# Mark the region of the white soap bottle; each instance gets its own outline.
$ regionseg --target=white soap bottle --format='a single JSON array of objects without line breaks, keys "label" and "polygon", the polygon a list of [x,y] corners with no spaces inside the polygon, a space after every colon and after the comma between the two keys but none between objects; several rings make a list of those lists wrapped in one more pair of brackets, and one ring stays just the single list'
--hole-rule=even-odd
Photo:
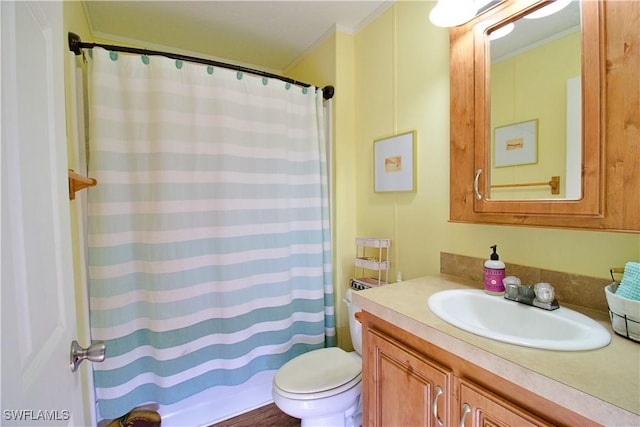
[{"label": "white soap bottle", "polygon": [[499,260],[499,256],[497,252],[497,245],[489,246],[493,251],[489,259],[484,264],[484,289],[487,294],[494,295],[503,295],[505,290],[503,282],[505,275],[505,264]]}]

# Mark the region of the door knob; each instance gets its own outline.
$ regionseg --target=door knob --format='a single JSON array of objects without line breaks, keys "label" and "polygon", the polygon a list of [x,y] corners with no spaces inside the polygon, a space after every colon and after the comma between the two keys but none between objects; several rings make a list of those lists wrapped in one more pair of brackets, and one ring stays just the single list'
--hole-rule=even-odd
[{"label": "door knob", "polygon": [[70,359],[70,363],[72,372],[75,372],[82,361],[86,359],[93,362],[101,362],[105,360],[106,344],[102,341],[98,341],[83,349],[76,340],[73,340],[71,344]]}]

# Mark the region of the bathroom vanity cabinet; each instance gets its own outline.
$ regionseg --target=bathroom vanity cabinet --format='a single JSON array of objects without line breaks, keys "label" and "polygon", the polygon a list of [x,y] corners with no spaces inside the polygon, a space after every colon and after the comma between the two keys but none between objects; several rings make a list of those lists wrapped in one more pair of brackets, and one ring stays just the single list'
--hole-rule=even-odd
[{"label": "bathroom vanity cabinet", "polygon": [[452,370],[428,358],[397,341],[387,334],[373,327],[367,328],[362,340],[367,353],[363,366],[365,382],[362,393],[367,392],[364,398],[366,412],[363,425],[380,427],[393,425],[426,426],[451,425],[450,406],[453,376]]},{"label": "bathroom vanity cabinet", "polygon": [[469,381],[462,379],[459,382],[459,403],[457,407],[460,412],[460,418],[459,425],[476,427],[493,426],[503,425],[525,427],[542,426],[552,426],[557,424],[548,422],[525,411],[512,403]]},{"label": "bathroom vanity cabinet", "polygon": [[363,425],[372,426],[407,425],[436,426],[539,426],[566,425],[587,427],[600,425],[574,412],[495,375],[474,364],[405,331],[369,313],[363,312],[363,390],[364,413]]},{"label": "bathroom vanity cabinet", "polygon": [[[472,412],[468,414],[464,425],[469,427],[472,422],[487,425],[541,425],[592,426],[596,425],[639,426],[640,420],[640,347],[637,343],[613,334],[608,313],[572,306],[608,328],[612,335],[610,343],[605,347],[588,351],[556,351],[531,348],[500,342],[467,332],[440,319],[428,307],[428,299],[437,292],[454,289],[477,289],[477,282],[443,274],[412,279],[384,286],[353,292],[351,301],[362,310],[362,335],[364,426],[415,425],[458,426],[467,404]],[[510,424],[498,423],[491,420],[511,420]]]}]

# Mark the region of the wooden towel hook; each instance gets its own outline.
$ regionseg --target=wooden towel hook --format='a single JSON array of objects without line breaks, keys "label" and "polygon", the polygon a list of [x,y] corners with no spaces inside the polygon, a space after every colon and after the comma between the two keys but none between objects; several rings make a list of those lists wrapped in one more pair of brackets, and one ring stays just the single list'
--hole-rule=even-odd
[{"label": "wooden towel hook", "polygon": [[75,197],[75,192],[82,190],[82,189],[94,186],[97,184],[97,179],[85,177],[77,173],[74,170],[70,169],[68,170],[69,190],[69,199],[74,201]]}]

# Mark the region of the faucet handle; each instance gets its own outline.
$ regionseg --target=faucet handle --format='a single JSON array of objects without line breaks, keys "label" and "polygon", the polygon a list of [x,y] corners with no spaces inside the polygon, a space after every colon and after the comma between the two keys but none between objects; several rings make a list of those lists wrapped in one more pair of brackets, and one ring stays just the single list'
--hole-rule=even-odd
[{"label": "faucet handle", "polygon": [[508,276],[503,279],[503,284],[505,288],[505,293],[504,297],[511,300],[516,301],[519,291],[518,290],[521,285],[521,282],[519,278],[515,276]]},{"label": "faucet handle", "polygon": [[548,310],[554,310],[560,308],[559,304],[556,298],[553,286],[548,283],[539,283],[534,286],[536,298],[532,301],[534,306]]},{"label": "faucet handle", "polygon": [[537,283],[534,287],[535,296],[540,302],[547,303],[551,303],[555,299],[555,295],[554,288],[551,284],[547,283]]}]

